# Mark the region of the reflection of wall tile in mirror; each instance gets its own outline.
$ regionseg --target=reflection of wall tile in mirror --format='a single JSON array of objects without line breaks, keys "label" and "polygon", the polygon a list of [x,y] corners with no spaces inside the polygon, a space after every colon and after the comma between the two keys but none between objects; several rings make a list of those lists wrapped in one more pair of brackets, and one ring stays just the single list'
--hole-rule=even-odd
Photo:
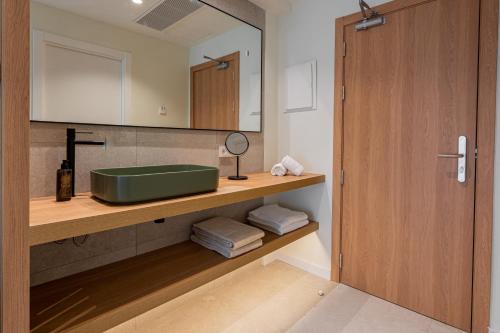
[{"label": "reflection of wall tile in mirror", "polygon": [[87,241],[80,247],[75,246],[70,238],[62,244],[49,243],[31,247],[31,285],[38,284],[57,278],[77,273],[92,268],[127,258],[136,255],[136,226],[129,226],[131,227],[122,228],[90,235]]}]

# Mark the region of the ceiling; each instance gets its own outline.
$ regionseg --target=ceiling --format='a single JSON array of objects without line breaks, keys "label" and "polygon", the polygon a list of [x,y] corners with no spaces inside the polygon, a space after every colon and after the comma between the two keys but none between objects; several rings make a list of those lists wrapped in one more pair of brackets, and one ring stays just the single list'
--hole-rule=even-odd
[{"label": "ceiling", "polygon": [[276,15],[282,15],[287,14],[291,11],[292,7],[291,2],[288,0],[250,0],[251,2],[268,11]]},{"label": "ceiling", "polygon": [[162,0],[143,0],[143,4],[137,5],[128,0],[32,0],[48,6],[53,7],[79,15],[116,26],[132,31],[168,41],[188,47],[194,45],[211,37],[231,30],[243,24],[242,22],[220,12],[208,6],[204,6],[180,20],[161,32],[145,27],[135,22],[152,8],[156,6]]}]

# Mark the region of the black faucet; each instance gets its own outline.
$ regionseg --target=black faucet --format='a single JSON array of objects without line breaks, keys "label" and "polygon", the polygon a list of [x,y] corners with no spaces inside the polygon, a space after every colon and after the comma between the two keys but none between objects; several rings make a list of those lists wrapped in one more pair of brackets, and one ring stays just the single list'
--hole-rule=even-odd
[{"label": "black faucet", "polygon": [[91,132],[78,132],[73,128],[67,128],[67,159],[69,162],[70,168],[72,171],[72,177],[71,181],[72,185],[72,195],[74,198],[75,194],[75,145],[94,145],[103,146],[107,145],[105,141],[76,141],[76,133],[94,134]]}]

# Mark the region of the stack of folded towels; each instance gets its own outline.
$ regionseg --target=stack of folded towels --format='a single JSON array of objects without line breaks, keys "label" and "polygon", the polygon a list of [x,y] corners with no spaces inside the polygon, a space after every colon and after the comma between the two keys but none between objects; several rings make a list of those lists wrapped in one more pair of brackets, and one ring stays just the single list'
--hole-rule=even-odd
[{"label": "stack of folded towels", "polygon": [[259,229],[232,219],[223,217],[215,217],[210,219],[193,225],[193,233],[191,236],[191,240],[207,248],[215,251],[228,258],[232,258],[253,250],[263,245],[262,239],[265,235],[263,231]]},{"label": "stack of folded towels", "polygon": [[258,227],[272,232],[281,235],[288,233],[309,224],[308,216],[304,212],[294,211],[275,204],[263,206],[250,212],[248,218],[250,223]]}]

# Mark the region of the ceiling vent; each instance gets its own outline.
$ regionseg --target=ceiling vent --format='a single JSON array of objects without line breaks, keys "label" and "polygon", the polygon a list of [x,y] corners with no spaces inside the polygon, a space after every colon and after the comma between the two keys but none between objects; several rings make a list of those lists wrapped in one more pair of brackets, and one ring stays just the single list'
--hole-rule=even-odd
[{"label": "ceiling vent", "polygon": [[162,31],[176,22],[187,16],[203,6],[202,2],[195,0],[164,0],[159,2],[156,6],[149,10],[136,20],[137,23],[156,30],[158,31]]}]

